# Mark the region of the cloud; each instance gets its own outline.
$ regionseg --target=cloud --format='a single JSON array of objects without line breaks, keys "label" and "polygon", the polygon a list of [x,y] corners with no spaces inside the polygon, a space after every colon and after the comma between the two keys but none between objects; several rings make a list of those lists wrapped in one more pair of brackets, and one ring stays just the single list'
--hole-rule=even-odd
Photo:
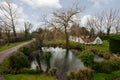
[{"label": "cloud", "polygon": [[75,15],[71,18],[75,21],[73,22],[79,23],[80,22],[80,18],[79,15]]},{"label": "cloud", "polygon": [[107,4],[111,2],[113,0],[87,0],[93,2],[95,4],[92,6],[97,7],[98,7],[102,4]]},{"label": "cloud", "polygon": [[[18,26],[22,25],[24,22],[24,21],[28,20],[28,16],[24,13],[23,8],[14,3],[11,2],[10,4],[12,7],[12,11],[15,12],[16,11],[16,14],[13,14],[13,16],[17,16],[15,18],[15,24]],[[4,10],[1,10],[0,8],[0,17],[6,21],[9,22],[11,21],[7,18],[10,18],[10,15],[8,13],[7,10],[8,11],[7,8],[8,10],[8,6],[6,2],[0,2],[0,6],[4,6],[2,7],[6,8],[7,11]],[[15,10],[17,9],[17,11]],[[7,16],[7,17],[6,18],[6,16]],[[19,26],[19,28],[20,28],[20,27]]]},{"label": "cloud", "polygon": [[88,20],[92,20],[93,17],[90,15],[86,15],[82,17],[81,22],[81,26],[86,27],[87,26]]},{"label": "cloud", "polygon": [[23,2],[33,7],[38,8],[44,7],[51,8],[62,8],[62,7],[59,0],[20,0]]}]

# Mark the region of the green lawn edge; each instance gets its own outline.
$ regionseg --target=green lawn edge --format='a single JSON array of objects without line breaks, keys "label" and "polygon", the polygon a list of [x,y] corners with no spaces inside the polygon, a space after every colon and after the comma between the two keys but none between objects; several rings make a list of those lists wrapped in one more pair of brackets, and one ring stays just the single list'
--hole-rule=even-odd
[{"label": "green lawn edge", "polygon": [[9,49],[18,45],[26,42],[29,42],[31,40],[26,40],[28,41],[24,41],[11,43],[10,42],[9,47],[7,44],[3,46],[0,46],[0,52],[1,52],[5,50]]},{"label": "green lawn edge", "polygon": [[4,79],[9,80],[55,80],[55,78],[51,76],[44,74],[18,74],[16,75],[8,74],[3,76],[6,78]]}]

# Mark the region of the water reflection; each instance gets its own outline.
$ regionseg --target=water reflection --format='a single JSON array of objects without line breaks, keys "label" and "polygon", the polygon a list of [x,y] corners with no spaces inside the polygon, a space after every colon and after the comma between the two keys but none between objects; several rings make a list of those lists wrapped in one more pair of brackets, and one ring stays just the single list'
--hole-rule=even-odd
[{"label": "water reflection", "polygon": [[51,51],[52,53],[51,66],[52,67],[57,67],[55,68],[60,67],[64,65],[66,65],[62,63],[67,62],[65,63],[69,65],[68,66],[67,65],[68,69],[76,70],[76,69],[84,67],[84,66],[80,59],[77,59],[79,58],[75,56],[72,51],[69,51],[69,53],[67,57],[66,56],[66,50],[58,47],[54,48],[50,47],[52,48],[48,48],[44,47],[43,49],[42,47],[43,51]]},{"label": "water reflection", "polygon": [[[83,63],[75,54],[72,50],[70,50],[68,55],[67,56],[66,58],[66,50],[59,47],[53,48],[54,47],[46,48],[48,47],[44,47],[42,48],[43,52],[48,51],[52,52],[51,64],[51,68],[56,68],[57,70],[57,77],[61,80],[67,80],[66,73],[70,70],[74,70],[72,71],[79,69],[79,68],[83,68],[84,67]],[[102,61],[103,59],[97,56],[95,56],[94,60],[97,61]],[[32,64],[32,68],[35,69],[35,65],[37,65],[35,61],[33,61]],[[42,69],[45,70],[46,68],[46,67],[43,63],[42,65]]]}]

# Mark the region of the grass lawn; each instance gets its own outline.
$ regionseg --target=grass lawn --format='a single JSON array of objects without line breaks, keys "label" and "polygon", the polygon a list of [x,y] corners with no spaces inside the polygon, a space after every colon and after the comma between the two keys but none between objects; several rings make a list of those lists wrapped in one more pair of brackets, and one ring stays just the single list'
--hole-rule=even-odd
[{"label": "grass lawn", "polygon": [[[8,74],[3,76],[6,78],[4,79],[9,80],[55,80],[55,78],[44,74],[38,74],[34,75],[30,74],[18,74],[16,75]],[[93,76],[92,80],[114,80],[115,78],[120,77],[120,71],[116,71],[109,74],[103,73],[98,73],[94,74],[94,78]]]},{"label": "grass lawn", "polygon": [[50,41],[46,40],[44,41],[43,42],[44,45],[48,45],[55,44],[55,45],[60,44],[65,44],[66,43],[65,40],[55,40],[57,41],[53,40],[48,40]]},{"label": "grass lawn", "polygon": [[28,41],[24,41],[20,42],[10,43],[9,47],[8,45],[0,46],[0,52],[13,47],[25,42],[26,42]]},{"label": "grass lawn", "polygon": [[94,78],[93,76],[92,80],[114,80],[116,78],[120,77],[120,71],[116,71],[109,74],[103,73],[98,73],[94,74]]},{"label": "grass lawn", "polygon": [[[66,40],[55,40],[57,41],[53,40],[47,40],[43,42],[45,45],[50,45],[52,44],[59,45],[57,44],[66,45]],[[71,45],[75,46],[77,44],[75,42],[71,41],[69,41],[69,45]]]},{"label": "grass lawn", "polygon": [[44,74],[38,74],[34,75],[26,74],[20,74],[16,75],[8,74],[9,75],[4,75],[5,79],[8,80],[55,80],[55,78]]},{"label": "grass lawn", "polygon": [[[49,76],[50,75],[40,74],[16,74],[18,75],[10,74],[4,74],[5,79],[8,80],[55,80],[55,77]],[[7,60],[4,60],[2,64],[0,66],[0,72],[7,70],[8,70],[9,66],[8,68],[9,64],[9,59],[5,59]]]},{"label": "grass lawn", "polygon": [[7,59],[6,58],[0,66],[0,72],[2,72],[8,69],[9,64],[9,60]]},{"label": "grass lawn", "polygon": [[[54,41],[56,40],[53,40],[49,41],[45,41],[43,42],[44,46],[50,46],[55,47],[60,46],[58,47],[66,48],[66,41],[64,40],[58,40]],[[69,49],[74,49],[79,50],[84,49],[84,45],[76,43],[77,42],[69,41]]]},{"label": "grass lawn", "polygon": [[86,46],[86,48],[89,48],[87,49],[92,48],[93,48],[97,49],[101,51],[109,52],[109,42],[106,40],[104,40],[102,45],[98,45]]},{"label": "grass lawn", "polygon": [[[109,52],[109,42],[106,40],[104,40],[102,45],[85,45],[86,47],[86,49],[88,49],[92,48],[97,49],[101,51]],[[47,45],[56,44],[60,44],[65,45],[65,40],[59,40],[55,41],[45,41],[44,44]],[[70,41],[70,45],[75,46],[76,44],[75,43]]]}]

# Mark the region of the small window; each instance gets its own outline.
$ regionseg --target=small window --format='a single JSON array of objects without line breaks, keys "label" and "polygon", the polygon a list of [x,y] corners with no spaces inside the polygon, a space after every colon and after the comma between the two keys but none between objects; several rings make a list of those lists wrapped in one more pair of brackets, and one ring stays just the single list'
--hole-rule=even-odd
[{"label": "small window", "polygon": [[96,42],[98,43],[96,44],[100,44],[100,40],[98,38]]}]

